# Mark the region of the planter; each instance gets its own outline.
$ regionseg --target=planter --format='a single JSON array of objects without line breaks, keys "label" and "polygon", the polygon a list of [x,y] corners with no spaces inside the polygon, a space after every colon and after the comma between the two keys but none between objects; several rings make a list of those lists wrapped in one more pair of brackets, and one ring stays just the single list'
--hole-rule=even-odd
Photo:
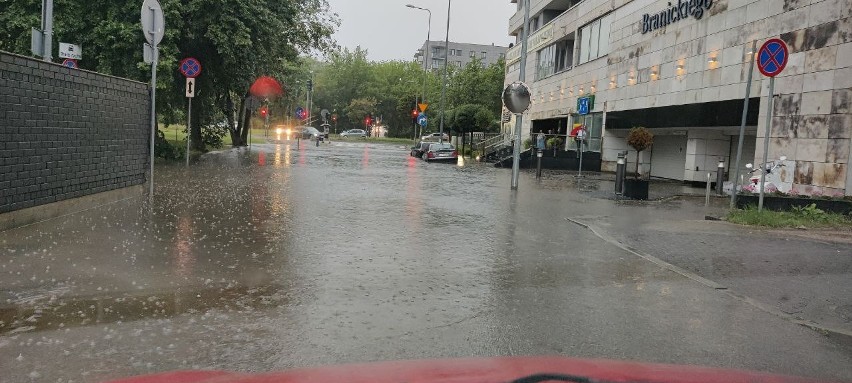
[{"label": "planter", "polygon": [[649,181],[647,180],[629,179],[629,178],[624,181],[624,188],[623,195],[626,197],[638,200],[648,200],[649,185]]},{"label": "planter", "polygon": [[[776,196],[764,195],[764,208],[775,211],[789,211],[796,207],[806,207],[814,203],[818,209],[828,212],[832,212],[842,214],[852,214],[852,201],[840,200],[815,199],[800,197],[794,197]],[[741,209],[750,206],[758,206],[759,195],[743,195],[741,194],[737,196],[737,208]]]}]

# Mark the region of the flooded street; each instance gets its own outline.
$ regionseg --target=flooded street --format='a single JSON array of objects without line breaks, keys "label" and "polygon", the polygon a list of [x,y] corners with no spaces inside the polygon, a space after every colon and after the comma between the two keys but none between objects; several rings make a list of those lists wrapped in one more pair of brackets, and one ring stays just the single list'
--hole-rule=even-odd
[{"label": "flooded street", "polygon": [[568,220],[572,216],[603,225],[603,216],[633,215],[638,226],[670,213],[670,205],[625,206],[578,191],[572,181],[552,178],[536,183],[532,173],[523,172],[518,193],[509,191],[510,171],[476,163],[429,163],[410,157],[405,146],[350,141],[321,145],[270,144],[207,154],[187,171],[182,165],[159,165],[153,206],[140,197],[0,233],[0,382],[96,382],[126,376],[181,369],[219,369],[251,372],[352,362],[449,357],[515,355],[560,355],[748,369],[814,377],[852,379],[852,346],[790,322],[604,240],[591,231]]}]

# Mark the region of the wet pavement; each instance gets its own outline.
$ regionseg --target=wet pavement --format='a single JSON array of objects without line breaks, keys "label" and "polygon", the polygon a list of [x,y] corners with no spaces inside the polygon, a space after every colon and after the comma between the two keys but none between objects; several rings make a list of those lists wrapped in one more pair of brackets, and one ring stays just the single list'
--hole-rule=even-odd
[{"label": "wet pavement", "polygon": [[[707,210],[694,200],[636,203],[607,200],[608,182],[548,172],[541,182],[524,172],[518,194],[509,190],[510,171],[481,164],[426,163],[409,157],[406,147],[358,142],[336,142],[318,147],[286,143],[206,154],[188,171],[178,164],[158,167],[155,203],[140,197],[0,234],[0,382],[57,381],[94,382],[131,375],[190,368],[260,371],[351,362],[443,357],[550,354],[739,368],[818,377],[852,379],[852,343],[796,324],[774,311],[787,296],[791,313],[833,328],[849,329],[850,282],[852,245],[774,235],[748,242],[756,234],[728,224],[701,221],[706,214],[725,210],[720,200]],[[728,287],[720,290],[700,278]],[[778,248],[763,249],[772,240]]]}]

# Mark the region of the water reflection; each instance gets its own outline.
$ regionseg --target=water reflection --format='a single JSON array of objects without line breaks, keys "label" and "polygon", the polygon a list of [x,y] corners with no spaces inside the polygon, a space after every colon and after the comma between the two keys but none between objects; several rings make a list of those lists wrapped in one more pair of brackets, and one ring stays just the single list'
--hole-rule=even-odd
[{"label": "water reflection", "polygon": [[189,216],[183,215],[178,219],[172,252],[176,267],[175,273],[180,277],[189,277],[192,273],[192,268],[195,262],[196,257],[193,251],[191,238],[193,234],[192,220]]},{"label": "water reflection", "polygon": [[368,144],[364,146],[364,151],[362,157],[362,168],[365,169],[369,167],[370,148]]},{"label": "water reflection", "polygon": [[214,309],[254,309],[275,306],[286,302],[281,286],[275,284],[245,285],[229,283],[222,285],[212,285],[195,288],[184,288],[172,292],[128,294],[108,294],[97,296],[59,298],[49,304],[37,305],[14,305],[0,308],[0,334],[7,334],[40,331],[64,328],[147,319],[161,319],[188,313],[204,312]]}]

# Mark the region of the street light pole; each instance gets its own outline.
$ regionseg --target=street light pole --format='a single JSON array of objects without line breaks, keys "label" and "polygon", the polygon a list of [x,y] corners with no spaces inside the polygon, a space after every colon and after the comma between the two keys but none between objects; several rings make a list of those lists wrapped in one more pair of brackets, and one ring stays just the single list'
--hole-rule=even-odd
[{"label": "street light pole", "polygon": [[[426,102],[426,96],[427,80],[429,57],[431,33],[431,10],[424,8],[415,6],[411,4],[407,4],[406,7],[426,11],[428,12],[427,39],[425,44],[424,61],[423,86],[421,100],[422,104]],[[415,124],[415,141],[417,137],[417,124]]]},{"label": "street light pole", "polygon": [[447,24],[445,41],[444,48],[445,48],[444,55],[443,81],[440,105],[441,112],[439,136],[439,143],[443,143],[444,123],[445,111],[446,113],[445,102],[447,86],[448,64],[448,48],[449,36],[450,22],[451,0],[448,0],[447,19]]}]

